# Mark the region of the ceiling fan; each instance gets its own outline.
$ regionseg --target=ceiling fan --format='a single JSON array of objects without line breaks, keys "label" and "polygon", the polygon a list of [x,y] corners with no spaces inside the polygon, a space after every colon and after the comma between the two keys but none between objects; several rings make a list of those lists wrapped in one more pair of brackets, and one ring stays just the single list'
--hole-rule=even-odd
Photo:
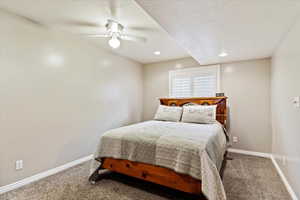
[{"label": "ceiling fan", "polygon": [[122,20],[119,20],[120,14],[119,10],[131,3],[131,0],[124,1],[126,0],[103,0],[101,1],[97,1],[98,3],[101,2],[102,6],[108,8],[105,10],[108,10],[110,15],[107,20],[105,26],[101,26],[101,25],[88,22],[81,21],[75,20],[67,21],[63,24],[66,24],[84,27],[85,26],[90,28],[93,27],[103,31],[96,34],[80,34],[83,36],[93,38],[109,38],[108,44],[112,48],[116,49],[120,47],[122,41],[129,41],[145,43],[148,40],[144,37],[138,36],[134,34],[126,34],[131,31],[136,32],[136,31],[141,32],[157,32],[157,29],[150,27],[140,27],[124,26],[119,22]]},{"label": "ceiling fan", "polygon": [[120,47],[122,39],[123,40],[138,42],[143,42],[144,44],[147,40],[143,37],[126,34],[123,32],[124,28],[124,26],[118,22],[114,20],[110,19],[108,19],[106,25],[105,24],[106,31],[105,33],[95,34],[86,34],[83,36],[92,37],[96,38],[94,37],[110,38],[108,42],[109,46],[115,49]]}]

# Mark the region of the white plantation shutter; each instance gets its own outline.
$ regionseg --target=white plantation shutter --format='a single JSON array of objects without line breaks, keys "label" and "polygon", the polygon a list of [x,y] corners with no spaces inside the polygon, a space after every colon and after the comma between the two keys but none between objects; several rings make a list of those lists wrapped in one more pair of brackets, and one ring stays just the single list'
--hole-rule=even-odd
[{"label": "white plantation shutter", "polygon": [[193,90],[192,96],[195,97],[208,97],[215,96],[217,87],[216,79],[217,79],[216,75],[200,75],[202,76],[197,76],[193,78],[193,84],[192,82]]},{"label": "white plantation shutter", "polygon": [[220,68],[218,64],[214,66],[204,67],[191,68],[187,69],[170,71],[169,74],[169,92],[171,97],[210,97],[215,96],[216,92],[218,92],[219,88],[219,72]]},{"label": "white plantation shutter", "polygon": [[187,78],[176,78],[172,79],[172,85],[171,92],[173,96],[180,97],[190,96],[192,88],[191,87],[191,80],[188,76]]}]

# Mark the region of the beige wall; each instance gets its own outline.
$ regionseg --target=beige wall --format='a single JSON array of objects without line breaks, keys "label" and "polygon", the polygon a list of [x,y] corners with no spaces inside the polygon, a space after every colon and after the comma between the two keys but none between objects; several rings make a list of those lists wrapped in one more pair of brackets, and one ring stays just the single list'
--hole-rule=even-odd
[{"label": "beige wall", "polygon": [[[300,199],[300,144],[299,146],[300,138],[300,108],[295,108],[292,103],[293,97],[300,96],[300,63],[299,46],[300,42],[299,38],[300,32],[300,18],[283,41],[275,53],[272,60],[271,86],[272,100],[272,118],[273,140],[273,152],[280,166],[296,194]],[[286,158],[286,165],[284,161]]]},{"label": "beige wall", "polygon": [[[140,121],[142,112],[142,69],[140,64],[111,54],[77,37],[49,31],[10,17],[0,13],[0,107],[0,186],[5,185],[35,174],[58,166],[93,153],[101,135],[105,130]],[[24,170],[15,171],[15,161],[19,159],[24,159]]]},{"label": "beige wall", "polygon": [[[221,66],[221,86],[222,90],[229,98],[229,128],[231,135],[238,136],[239,138],[239,142],[233,144],[233,147],[241,149],[262,152],[270,152],[272,138],[270,120],[270,59],[261,59],[259,60],[255,60],[231,63],[223,64]],[[183,68],[199,66],[199,65],[193,58],[186,58],[165,62],[150,64],[144,66],[144,120],[152,119],[159,103],[157,98],[168,96],[168,91],[169,77],[168,72],[175,69],[179,66]]]}]

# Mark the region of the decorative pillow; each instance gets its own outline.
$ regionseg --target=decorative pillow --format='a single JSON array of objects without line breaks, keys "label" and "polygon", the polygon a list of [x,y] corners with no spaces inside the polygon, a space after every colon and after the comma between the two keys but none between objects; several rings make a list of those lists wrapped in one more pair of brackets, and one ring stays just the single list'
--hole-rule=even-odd
[{"label": "decorative pillow", "polygon": [[212,123],[216,122],[216,111],[217,105],[213,105],[207,106],[199,105],[197,106],[184,106],[183,108],[183,112],[181,121],[183,122],[202,123],[206,124],[208,123]]},{"label": "decorative pillow", "polygon": [[174,106],[167,106],[161,105],[159,106],[154,118],[155,120],[170,121],[179,122],[181,118],[183,109],[182,107]]}]

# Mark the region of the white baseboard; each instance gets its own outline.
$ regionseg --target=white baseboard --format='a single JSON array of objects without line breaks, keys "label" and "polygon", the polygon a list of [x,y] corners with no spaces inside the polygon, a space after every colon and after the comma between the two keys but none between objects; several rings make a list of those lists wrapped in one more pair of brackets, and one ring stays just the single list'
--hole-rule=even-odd
[{"label": "white baseboard", "polygon": [[265,153],[250,151],[237,149],[231,148],[229,148],[228,151],[229,152],[242,154],[256,156],[260,157],[271,158],[271,154],[269,153]]},{"label": "white baseboard", "polygon": [[48,170],[26,178],[11,184],[0,187],[0,194],[13,190],[28,184],[39,180],[41,179],[57,173],[72,167],[82,163],[90,160],[93,159],[93,155],[90,155],[73,161],[58,167]]},{"label": "white baseboard", "polygon": [[278,173],[287,189],[292,199],[293,200],[298,200],[298,197],[297,197],[295,192],[293,190],[287,179],[279,166],[273,155],[272,154],[271,159]]}]

